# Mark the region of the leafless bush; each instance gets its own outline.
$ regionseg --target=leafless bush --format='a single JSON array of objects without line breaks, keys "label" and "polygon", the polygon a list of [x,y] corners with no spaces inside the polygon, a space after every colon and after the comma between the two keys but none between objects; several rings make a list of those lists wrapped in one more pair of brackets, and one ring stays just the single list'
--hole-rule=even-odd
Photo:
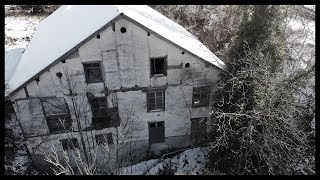
[{"label": "leafless bush", "polygon": [[[308,159],[312,158],[312,154],[308,152],[309,147],[306,133],[301,125],[301,120],[303,121],[308,112],[293,96],[294,92],[305,78],[301,78],[314,71],[314,67],[311,67],[309,71],[305,71],[304,76],[295,76],[288,79],[276,78],[274,73],[267,70],[269,57],[252,53],[249,48],[245,53],[246,56],[239,60],[248,67],[236,72],[236,75],[225,82],[221,82],[220,88],[227,90],[216,95],[222,97],[227,97],[227,99],[221,97],[214,110],[213,125],[215,127],[213,131],[214,140],[212,144],[212,150],[211,159],[215,168],[222,170],[228,174],[294,174],[299,173],[294,169]],[[304,169],[313,169],[312,164],[308,164]],[[249,102],[254,104],[252,109],[248,111]]]}]

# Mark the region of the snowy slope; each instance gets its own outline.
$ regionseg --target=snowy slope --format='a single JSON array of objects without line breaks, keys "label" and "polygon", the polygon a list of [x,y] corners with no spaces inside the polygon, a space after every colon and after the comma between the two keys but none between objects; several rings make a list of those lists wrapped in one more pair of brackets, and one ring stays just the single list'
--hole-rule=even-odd
[{"label": "snowy slope", "polygon": [[[124,175],[144,175],[144,173],[147,175],[156,175],[160,169],[163,169],[164,165],[168,163],[171,163],[172,167],[176,170],[174,175],[199,175],[203,174],[207,160],[208,155],[209,147],[197,147],[199,148],[195,148],[187,150],[177,155],[172,158],[168,158],[158,163],[156,162],[160,159],[154,159],[147,161],[142,162],[132,166],[125,167],[121,169],[121,174]],[[131,167],[132,169],[132,174],[131,171]]]},{"label": "snowy slope", "polygon": [[[126,6],[100,5],[96,6],[72,5],[66,5],[61,7],[41,22],[31,42],[23,55],[20,63],[16,69],[16,71],[9,83],[13,90],[16,89],[43,69],[45,68],[86,38],[122,13],[169,40],[193,53],[203,59],[219,67],[223,67],[224,63],[220,60],[196,38],[181,26],[149,7],[147,6]],[[31,64],[33,68],[29,68]]]},{"label": "snowy slope", "polygon": [[6,16],[5,19],[5,35],[6,41],[5,46],[6,50],[14,48],[26,48],[26,47],[30,41],[37,27],[41,20],[45,18],[45,16]]}]

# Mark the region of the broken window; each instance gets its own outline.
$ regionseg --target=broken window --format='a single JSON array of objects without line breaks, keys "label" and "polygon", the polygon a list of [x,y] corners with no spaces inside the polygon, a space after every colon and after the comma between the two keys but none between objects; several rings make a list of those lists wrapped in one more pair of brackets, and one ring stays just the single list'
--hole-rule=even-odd
[{"label": "broken window", "polygon": [[167,74],[167,68],[166,57],[161,57],[163,58],[153,58],[149,59],[152,61],[150,62],[151,68],[151,76],[163,75],[166,76]]},{"label": "broken window", "polygon": [[107,121],[107,104],[106,99],[105,97],[97,98],[96,97],[90,99],[90,103],[92,112],[92,123],[93,127],[97,129],[106,127],[108,126]]},{"label": "broken window", "polygon": [[159,91],[157,91],[147,92],[147,111],[153,111],[164,110],[165,106],[165,91],[163,90]]},{"label": "broken window", "polygon": [[120,123],[118,115],[118,111],[117,107],[113,108],[108,108],[107,106],[107,102],[105,97],[92,97],[88,99],[91,107],[92,113],[92,126],[96,129],[101,129],[111,127],[116,127],[120,125]]},{"label": "broken window", "polygon": [[149,141],[150,145],[152,143],[158,143],[165,142],[165,132],[164,121],[160,121],[162,122],[155,122],[149,123]]},{"label": "broken window", "polygon": [[205,141],[207,136],[206,132],[207,126],[206,121],[207,123],[207,119],[206,117],[202,117],[200,118],[192,118],[191,121],[191,138],[197,145],[197,143],[201,143]]},{"label": "broken window", "polygon": [[103,78],[101,70],[101,66],[99,62],[95,62],[97,63],[87,63],[83,64],[84,69],[85,73],[86,81],[87,83],[102,82],[103,82]]},{"label": "broken window", "polygon": [[79,146],[77,138],[72,138],[70,139],[65,139],[61,140],[61,142],[63,150],[67,151],[66,150],[80,149]]},{"label": "broken window", "polygon": [[109,144],[113,144],[113,140],[112,135],[111,133],[107,133],[105,134],[101,134],[94,136],[96,137],[96,141],[98,145]]},{"label": "broken window", "polygon": [[71,118],[67,104],[64,99],[64,98],[60,97],[62,98],[42,98],[41,101],[44,113],[50,133],[59,133],[71,131]]},{"label": "broken window", "polygon": [[210,95],[210,86],[203,86],[201,87],[194,87],[193,89],[192,106],[193,107],[205,107],[209,105]]}]

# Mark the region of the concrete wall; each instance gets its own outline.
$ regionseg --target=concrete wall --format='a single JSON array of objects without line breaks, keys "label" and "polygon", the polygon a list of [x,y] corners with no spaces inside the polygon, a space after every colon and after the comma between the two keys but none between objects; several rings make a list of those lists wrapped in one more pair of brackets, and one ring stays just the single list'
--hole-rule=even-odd
[{"label": "concrete wall", "polygon": [[[125,122],[132,119],[133,129],[132,137],[128,138],[122,137],[120,142],[127,142],[132,141],[145,142],[138,146],[151,148],[158,152],[162,149],[168,148],[172,139],[186,143],[185,137],[189,137],[190,132],[191,118],[198,117],[207,117],[209,112],[208,108],[191,108],[193,87],[204,85],[212,85],[212,93],[215,88],[215,83],[218,79],[218,69],[178,47],[152,33],[148,37],[148,32],[136,24],[122,18],[115,22],[115,31],[110,27],[100,33],[100,39],[94,37],[83,45],[64,63],[60,62],[39,76],[40,82],[33,81],[26,86],[28,93],[30,97],[44,97],[49,96],[64,97],[69,106],[72,119],[75,120],[72,100],[67,88],[68,84],[64,78],[70,77],[73,83],[74,91],[77,95],[77,103],[88,112],[81,117],[81,126],[84,131],[90,126],[91,118],[90,106],[85,95],[87,91],[98,97],[105,97],[106,89],[114,92],[107,97],[109,106],[117,105],[119,109],[119,115],[122,121],[119,130]],[[54,144],[59,145],[59,140],[71,136],[77,137],[80,145],[78,129],[74,120],[73,125],[74,132],[50,135],[37,99],[20,100],[26,96],[23,88],[12,97],[16,102],[14,107],[19,117],[24,133],[28,138],[28,148],[32,151],[38,142],[48,139],[48,143],[43,143],[42,147]],[[145,89],[158,86],[166,87],[165,94],[165,110],[158,112],[147,112],[147,105]],[[104,82],[86,84],[82,62],[100,61],[102,66]],[[148,146],[148,122],[165,121],[165,132],[166,142]],[[167,56],[168,68],[166,77],[150,77],[150,57]],[[91,130],[89,136],[102,133],[112,132],[115,141],[116,128],[107,128],[102,130]],[[125,27],[128,31],[124,33],[119,32],[121,27]],[[59,71],[64,75],[60,80],[56,75]],[[186,63],[190,64],[189,68],[184,67]],[[118,99],[115,104],[112,99]],[[92,146],[91,142],[87,146]],[[171,144],[180,144],[176,142]]]}]

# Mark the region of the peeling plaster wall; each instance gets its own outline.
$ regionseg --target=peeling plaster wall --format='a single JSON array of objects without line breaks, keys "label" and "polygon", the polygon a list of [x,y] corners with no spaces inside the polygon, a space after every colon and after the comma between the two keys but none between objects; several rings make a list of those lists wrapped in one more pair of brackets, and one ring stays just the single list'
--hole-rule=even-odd
[{"label": "peeling plaster wall", "polygon": [[[183,137],[191,133],[191,118],[209,116],[208,108],[191,108],[192,98],[192,88],[196,86],[207,85],[213,85],[213,91],[215,83],[218,79],[219,70],[198,58],[164,40],[151,32],[149,36],[147,31],[136,24],[122,18],[115,22],[115,33],[110,26],[100,33],[100,39],[94,36],[93,38],[84,44],[73,54],[66,59],[65,63],[61,62],[52,67],[39,76],[40,82],[33,81],[26,86],[30,97],[44,97],[49,96],[64,97],[72,113],[72,104],[71,97],[67,96],[70,92],[63,87],[67,85],[64,72],[68,72],[70,76],[76,82],[76,89],[77,95],[85,97],[86,92],[90,92],[97,97],[104,97],[106,88],[114,92],[112,96],[118,99],[117,104],[112,103],[110,94],[108,97],[108,107],[116,105],[119,107],[119,116],[123,122],[129,113],[134,122],[134,129],[132,140],[144,142],[140,147],[148,147],[148,122],[161,121],[165,121],[165,131],[166,143],[170,145],[178,144],[172,140],[175,137]],[[53,142],[53,144],[59,145],[59,139],[68,137],[71,134],[79,137],[79,132],[60,134],[48,135],[48,129],[43,114],[41,114],[37,100],[18,100],[26,97],[23,89],[16,93],[12,98],[16,100],[15,109],[19,116],[24,133],[28,136],[38,135],[39,137],[29,138],[27,143],[30,150],[35,146],[36,142],[46,139]],[[166,86],[165,97],[165,111],[155,112],[147,112],[146,92],[142,88],[158,87],[159,86]],[[100,61],[101,63],[104,81],[105,82],[85,84],[85,76],[82,63]],[[150,77],[150,58],[167,56],[168,69],[166,77]],[[88,114],[88,122],[83,121],[85,117],[81,117],[81,125],[83,129],[87,128],[91,122],[91,116],[90,107],[86,97],[84,101],[79,103],[87,106]],[[109,128],[102,130],[93,130],[92,135],[109,132],[115,133],[115,128]],[[127,29],[126,33],[120,33],[121,26]],[[56,76],[59,71],[63,74],[61,80]],[[155,149],[163,147],[163,144],[156,145],[152,145]],[[78,131],[75,120],[73,123],[74,131]],[[190,64],[189,68],[184,67],[186,63]],[[131,139],[122,139],[127,143]],[[76,118],[71,113],[72,120]],[[81,143],[80,138],[78,138],[79,145]],[[86,146],[92,146],[91,142]]]}]

